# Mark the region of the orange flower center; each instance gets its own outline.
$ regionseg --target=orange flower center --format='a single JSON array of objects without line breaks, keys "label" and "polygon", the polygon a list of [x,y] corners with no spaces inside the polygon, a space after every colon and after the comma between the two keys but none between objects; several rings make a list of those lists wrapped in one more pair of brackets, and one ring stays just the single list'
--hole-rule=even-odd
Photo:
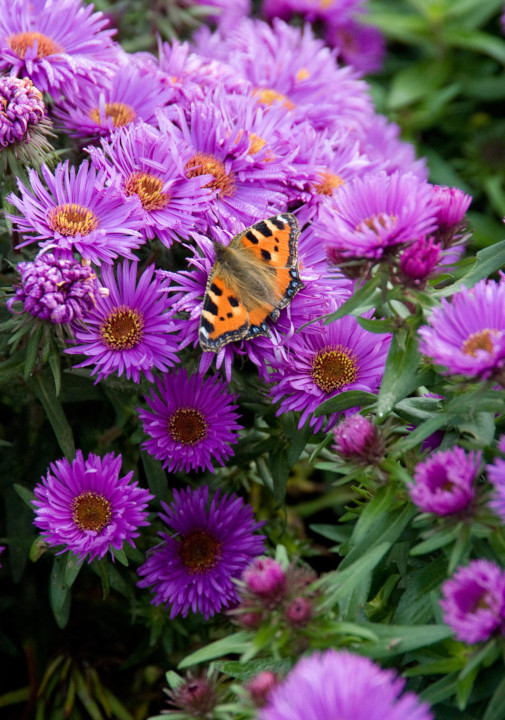
[{"label": "orange flower center", "polygon": [[103,530],[110,522],[112,514],[110,501],[100,494],[92,491],[88,491],[76,497],[72,502],[72,518],[75,523],[81,530],[99,532]]},{"label": "orange flower center", "polygon": [[379,236],[378,227],[379,226],[382,228],[386,228],[390,225],[390,221],[392,221],[392,225],[394,226],[396,222],[396,216],[391,214],[383,213],[379,213],[369,217],[356,226],[356,231],[363,231],[363,225],[364,226],[373,231]]},{"label": "orange flower center", "polygon": [[179,550],[179,556],[182,562],[190,574],[201,574],[215,567],[221,556],[222,543],[210,533],[206,530],[195,530],[181,540]]},{"label": "orange flower center", "polygon": [[219,191],[219,197],[232,196],[235,191],[234,172],[227,174],[223,163],[212,155],[203,153],[196,153],[187,163],[185,167],[187,177],[190,178],[206,174],[210,174],[214,176],[214,180],[209,183],[205,186]]},{"label": "orange flower center", "polygon": [[186,445],[192,446],[204,439],[207,435],[208,429],[208,425],[203,414],[199,411],[193,408],[178,408],[171,415],[168,422],[168,431],[171,438],[176,442]]},{"label": "orange flower center", "polygon": [[473,357],[476,357],[476,350],[483,350],[493,355],[493,348],[492,335],[498,336],[500,334],[497,330],[485,328],[483,331],[471,334],[465,341],[462,346],[462,352]]},{"label": "orange flower center", "polygon": [[139,309],[123,306],[112,309],[107,318],[100,328],[100,335],[103,342],[110,348],[114,350],[126,350],[134,348],[142,339],[144,334],[143,330],[144,326],[143,315]]},{"label": "orange flower center", "polygon": [[79,234],[83,237],[87,235],[98,227],[98,220],[93,211],[86,207],[75,203],[68,203],[63,205],[59,205],[49,211],[47,217],[47,221],[51,229],[59,233],[64,236],[74,237]]},{"label": "orange flower center", "polygon": [[340,345],[324,348],[315,355],[312,361],[311,375],[314,382],[324,393],[330,393],[356,381],[359,371],[358,359],[355,353],[351,350]]},{"label": "orange flower center", "polygon": [[333,191],[338,188],[344,185],[344,180],[339,176],[332,173],[327,170],[323,170],[325,171],[320,172],[321,181],[313,186],[317,194],[329,196],[333,195]]},{"label": "orange flower center", "polygon": [[170,194],[162,191],[163,184],[160,178],[153,174],[145,172],[133,172],[127,179],[125,183],[125,193],[128,197],[134,194],[138,196],[143,207],[146,211],[159,210],[167,206],[170,201]]},{"label": "orange flower center", "polygon": [[296,80],[300,82],[310,77],[310,75],[309,71],[305,68],[301,68],[297,73],[296,76]]},{"label": "orange flower center", "polygon": [[7,44],[20,58],[24,58],[28,48],[32,48],[37,41],[37,58],[41,58],[57,54],[63,53],[64,49],[50,38],[38,32],[23,32],[7,37]]},{"label": "orange flower center", "polygon": [[284,95],[270,88],[257,88],[253,91],[253,95],[257,97],[259,102],[264,105],[271,106],[275,102],[281,102],[286,109],[292,110],[295,108],[295,104]]},{"label": "orange flower center", "polygon": [[129,124],[135,120],[137,115],[136,112],[133,108],[126,104],[118,102],[112,103],[105,103],[105,123],[102,123],[99,106],[89,110],[88,116],[98,125],[105,125],[108,119],[112,118],[113,127],[118,128]]}]

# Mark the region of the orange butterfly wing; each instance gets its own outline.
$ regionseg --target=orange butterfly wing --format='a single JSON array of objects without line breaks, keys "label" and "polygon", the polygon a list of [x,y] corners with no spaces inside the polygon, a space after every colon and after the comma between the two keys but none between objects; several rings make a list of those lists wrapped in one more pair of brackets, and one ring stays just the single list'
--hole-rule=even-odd
[{"label": "orange butterfly wing", "polygon": [[199,338],[202,349],[216,352],[228,342],[270,334],[266,319],[277,320],[280,312],[304,286],[299,276],[297,261],[297,247],[299,232],[298,222],[292,214],[284,213],[257,223],[231,239],[229,253],[224,252],[221,260],[217,260],[210,273],[204,299],[199,332]]}]

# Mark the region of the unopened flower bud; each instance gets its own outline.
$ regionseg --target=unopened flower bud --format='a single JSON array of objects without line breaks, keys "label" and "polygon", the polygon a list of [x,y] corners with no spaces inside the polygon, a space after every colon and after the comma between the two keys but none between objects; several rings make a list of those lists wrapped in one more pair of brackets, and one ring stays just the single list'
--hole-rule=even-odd
[{"label": "unopened flower bud", "polygon": [[259,708],[263,707],[267,704],[271,691],[278,685],[279,681],[276,675],[271,671],[263,671],[256,676],[245,686],[248,691],[255,706]]},{"label": "unopened flower bud", "polygon": [[298,627],[306,627],[312,616],[312,607],[309,601],[304,597],[301,596],[294,599],[287,608],[285,613],[287,621],[292,625]]},{"label": "unopened flower bud", "polygon": [[403,251],[400,257],[400,270],[404,277],[412,281],[419,282],[427,279],[436,266],[440,258],[441,250],[441,246],[435,242],[432,237],[427,238],[421,237],[416,240]]},{"label": "unopened flower bud", "polygon": [[338,453],[344,457],[350,459],[359,460],[368,464],[373,464],[378,462],[382,459],[384,452],[384,444],[376,427],[369,420],[358,413],[356,413],[346,418],[339,423],[334,430],[335,448]]},{"label": "unopened flower bud", "polygon": [[203,717],[212,711],[215,706],[217,701],[215,688],[216,686],[215,679],[206,675],[197,678],[188,673],[186,681],[178,687],[168,693],[171,703],[179,709],[187,713],[191,716],[197,718]]},{"label": "unopened flower bud", "polygon": [[261,598],[271,598],[280,596],[284,590],[285,580],[285,574],[280,564],[271,558],[256,558],[250,566],[243,572],[243,578],[249,590]]}]

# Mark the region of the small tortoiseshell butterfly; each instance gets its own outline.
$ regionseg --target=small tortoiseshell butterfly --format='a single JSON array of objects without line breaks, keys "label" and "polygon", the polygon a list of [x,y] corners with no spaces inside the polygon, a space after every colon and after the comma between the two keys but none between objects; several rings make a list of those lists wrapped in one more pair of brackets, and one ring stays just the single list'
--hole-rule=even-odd
[{"label": "small tortoiseshell butterfly", "polygon": [[266,319],[277,320],[281,311],[304,286],[300,279],[297,261],[299,228],[295,215],[284,213],[256,223],[234,237],[227,246],[215,241],[216,259],[208,277],[199,330],[199,341],[203,350],[217,352],[227,343],[243,339],[249,339],[270,334]]}]

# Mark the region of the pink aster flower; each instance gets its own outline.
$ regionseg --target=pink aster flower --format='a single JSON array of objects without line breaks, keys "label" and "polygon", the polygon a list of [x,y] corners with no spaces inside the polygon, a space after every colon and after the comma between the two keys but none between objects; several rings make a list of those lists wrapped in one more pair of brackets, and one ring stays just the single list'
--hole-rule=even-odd
[{"label": "pink aster flower", "polygon": [[322,239],[329,250],[336,250],[342,257],[359,259],[368,258],[379,260],[392,249],[396,251],[396,246],[413,241],[419,236],[429,232],[435,228],[435,211],[432,201],[431,186],[409,173],[394,173],[388,176],[385,171],[369,173],[352,181],[340,190],[333,199],[333,204],[322,209],[317,227]]},{"label": "pink aster flower", "polygon": [[[492,463],[486,466],[488,478],[493,486],[494,491],[488,503],[489,506],[505,524],[505,460],[501,457],[497,456]],[[505,435],[501,435],[498,444],[498,450],[505,455]]]},{"label": "pink aster flower", "polygon": [[269,378],[273,385],[270,393],[274,402],[281,402],[277,415],[290,411],[302,411],[298,427],[302,427],[307,420],[315,433],[325,425],[325,432],[334,426],[338,418],[338,413],[331,414],[325,423],[324,416],[316,417],[312,414],[322,402],[344,391],[357,390],[376,393],[380,385],[391,338],[389,334],[381,335],[362,330],[355,316],[347,316],[327,325],[315,324],[321,332],[308,333],[303,330],[289,339],[284,348],[287,352],[287,359],[279,357],[271,361],[273,371]]},{"label": "pink aster flower", "polygon": [[404,692],[405,680],[397,676],[393,670],[384,670],[367,658],[358,656],[346,651],[336,651],[332,649],[300,659],[283,682],[272,690],[266,706],[259,712],[258,720],[310,720],[315,717],[319,720],[390,720],[432,720],[433,716],[427,704],[421,702],[416,693]]},{"label": "pink aster flower", "polygon": [[42,531],[42,535],[49,546],[63,546],[59,553],[69,550],[81,560],[89,556],[89,561],[104,557],[110,549],[113,560],[113,549],[121,550],[125,541],[134,546],[133,539],[139,536],[138,527],[148,525],[146,505],[154,496],[138,486],[138,481],[132,482],[133,470],[120,478],[122,457],[110,453],[101,458],[91,452],[85,461],[82,453],[79,449],[72,463],[65,459],[51,463],[47,475],[34,489],[36,513],[34,524]]},{"label": "pink aster flower", "polygon": [[442,587],[443,599],[439,602],[443,610],[445,623],[451,627],[457,639],[463,642],[471,644],[488,640],[496,631],[505,636],[505,572],[493,562],[482,559],[471,561],[467,567],[459,567],[453,577],[445,582]]},{"label": "pink aster flower", "polygon": [[432,189],[433,195],[433,201],[436,206],[436,218],[439,230],[446,231],[452,228],[462,221],[472,201],[472,197],[456,187],[440,186],[434,185]]},{"label": "pink aster flower", "polygon": [[17,246],[22,247],[38,241],[42,248],[76,251],[85,259],[99,265],[101,261],[110,263],[120,255],[130,258],[134,257],[132,251],[142,245],[142,238],[138,229],[143,221],[137,199],[127,202],[119,194],[115,186],[105,184],[106,178],[86,162],[81,163],[77,171],[66,162],[57,166],[54,173],[44,164],[41,169],[47,188],[43,184],[35,170],[28,170],[31,191],[18,179],[18,187],[21,193],[21,199],[12,193],[7,197],[22,215],[8,215],[14,225],[27,238]]},{"label": "pink aster flower", "polygon": [[233,580],[240,577],[244,569],[254,557],[263,553],[264,537],[255,533],[263,523],[255,523],[252,508],[236,495],[216,493],[209,502],[209,488],[205,486],[194,490],[174,491],[174,501],[169,505],[161,503],[164,510],[159,516],[167,525],[171,533],[159,532],[163,542],[152,550],[146,561],[138,570],[141,580],[138,587],[152,587],[155,593],[152,603],[170,608],[170,618],[180,614],[185,618],[190,609],[193,613],[201,613],[206,619],[237,603],[239,599],[237,587]]},{"label": "pink aster flower", "polygon": [[217,376],[207,378],[198,374],[188,376],[184,369],[178,373],[164,375],[162,379],[156,378],[156,392],[153,388],[151,396],[144,397],[151,410],[138,409],[144,432],[150,437],[142,446],[171,472],[209,469],[213,473],[213,462],[223,465],[234,454],[230,445],[238,441],[237,431],[243,427],[237,423],[239,415],[235,412],[238,406],[234,402],[238,398],[227,390],[227,384]]},{"label": "pink aster flower", "polygon": [[388,175],[398,171],[403,173],[410,172],[421,180],[425,180],[429,177],[425,158],[416,159],[415,147],[410,143],[400,140],[400,127],[395,123],[390,121],[382,115],[372,114],[355,128],[355,133],[359,140],[361,153],[365,154],[369,161],[371,170],[377,171],[384,170]]},{"label": "pink aster flower", "polygon": [[384,36],[377,28],[365,25],[360,21],[362,15],[346,19],[338,17],[324,25],[324,37],[329,46],[335,48],[339,51],[339,58],[347,65],[351,65],[354,69],[363,74],[378,72],[381,68],[385,53],[385,47]]},{"label": "pink aster flower", "polygon": [[112,179],[118,178],[120,192],[126,199],[133,196],[138,198],[142,207],[143,220],[141,231],[146,239],[157,237],[167,248],[181,237],[186,238],[197,228],[205,229],[206,224],[201,215],[209,209],[213,197],[206,185],[214,176],[198,176],[190,179],[186,175],[185,166],[193,155],[182,139],[175,142],[147,124],[139,123],[118,130],[108,142],[102,140],[102,149],[88,148],[94,165],[105,172]]},{"label": "pink aster flower", "polygon": [[60,93],[67,95],[79,91],[79,84],[83,80],[94,82],[112,70],[114,55],[112,36],[116,31],[112,29],[106,29],[108,22],[101,12],[93,13],[93,5],[86,6],[75,0],[53,0],[35,5],[23,0],[0,0],[0,72],[30,78],[38,89],[49,93],[57,98]]},{"label": "pink aster flower", "polygon": [[453,296],[450,301],[442,299],[442,307],[434,309],[429,320],[429,325],[421,327],[419,331],[421,338],[420,351],[433,359],[436,364],[444,367],[443,374],[454,374],[486,379],[492,377],[500,378],[505,362],[505,278],[503,275],[498,283],[491,280],[482,280],[470,289],[464,288]]},{"label": "pink aster flower", "polygon": [[108,294],[97,294],[96,307],[82,322],[73,326],[77,345],[66,349],[67,354],[88,356],[85,360],[74,367],[93,367],[91,374],[97,374],[97,381],[115,372],[119,377],[124,373],[127,378],[140,383],[140,372],[152,382],[154,368],[165,371],[179,360],[176,355],[177,342],[173,335],[175,328],[172,321],[172,312],[165,293],[165,282],[155,271],[154,265],[148,266],[137,280],[137,263],[124,261],[117,269],[117,280],[113,268],[109,266],[104,267],[101,273],[101,285],[108,290]]},{"label": "pink aster flower", "polygon": [[467,455],[461,447],[455,447],[449,450],[443,450],[432,454],[425,460],[417,464],[414,473],[414,482],[408,488],[412,501],[423,511],[443,516],[464,511],[470,507],[475,495],[475,482],[479,474],[482,452],[469,452]]},{"label": "pink aster flower", "polygon": [[385,450],[384,442],[376,426],[367,418],[356,413],[343,418],[333,430],[334,440],[334,449],[344,458],[366,464],[376,464],[382,460]]},{"label": "pink aster flower", "polygon": [[434,241],[433,237],[429,237],[421,236],[403,250],[400,256],[400,260],[399,265],[401,278],[404,283],[424,287],[427,280],[436,268],[441,256],[441,246]]},{"label": "pink aster flower", "polygon": [[171,98],[171,92],[158,76],[141,72],[134,63],[130,64],[119,68],[112,77],[104,77],[99,84],[93,85],[86,83],[80,88],[79,92],[73,95],[55,109],[55,114],[65,130],[71,136],[95,141],[99,137],[109,137],[119,128],[142,121],[156,126],[156,110],[167,104]]}]

